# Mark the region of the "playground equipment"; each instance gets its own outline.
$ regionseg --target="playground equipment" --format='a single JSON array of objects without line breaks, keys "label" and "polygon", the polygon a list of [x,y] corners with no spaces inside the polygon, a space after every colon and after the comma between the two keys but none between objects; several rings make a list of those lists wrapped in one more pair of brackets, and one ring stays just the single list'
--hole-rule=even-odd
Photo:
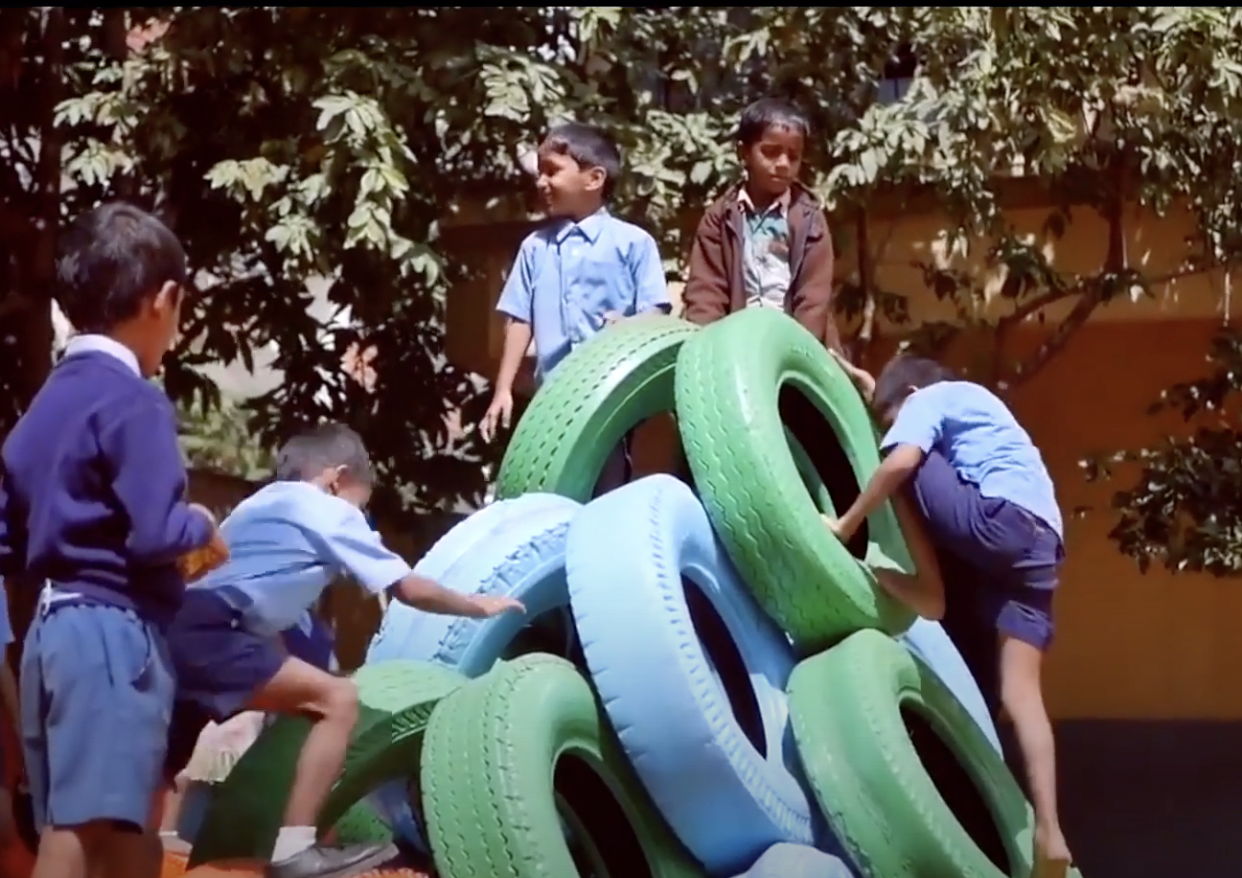
[{"label": "playground equipment", "polygon": [[[1032,813],[1001,759],[996,734],[977,686],[939,624],[916,620],[875,586],[872,565],[911,565],[892,509],[882,508],[848,546],[836,541],[819,518],[849,502],[879,462],[875,431],[855,388],[815,338],[779,312],[750,308],[702,330],[666,316],[625,320],[574,351],[535,397],[515,433],[498,476],[498,501],[457,526],[421,560],[418,570],[457,590],[518,596],[529,613],[479,620],[432,616],[392,603],[356,677],[364,709],[344,772],[321,817],[343,840],[397,837],[408,853],[428,857],[440,878],[495,876],[722,878],[741,876],[901,878],[1026,878],[1030,870]],[[215,791],[194,843],[186,876],[258,875],[274,838],[306,723],[283,717],[266,730]],[[674,412],[694,486],[667,475],[650,476],[593,500],[593,488],[610,451],[637,423],[662,412]],[[404,866],[374,875],[422,875]]]}]

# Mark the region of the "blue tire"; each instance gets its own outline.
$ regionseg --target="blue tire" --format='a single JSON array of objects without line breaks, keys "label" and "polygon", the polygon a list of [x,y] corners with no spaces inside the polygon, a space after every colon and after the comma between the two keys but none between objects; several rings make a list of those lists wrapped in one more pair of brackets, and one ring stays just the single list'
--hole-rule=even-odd
[{"label": "blue tire", "polygon": [[943,627],[937,622],[919,619],[899,639],[913,653],[927,664],[975,722],[998,753],[1002,750],[999,737],[982,692],[964,660]]},{"label": "blue tire", "polygon": [[589,503],[570,526],[567,561],[571,607],[588,666],[605,709],[636,772],[674,832],[711,875],[732,874],[747,868],[773,844],[784,841],[812,843],[813,807],[789,765],[795,763],[784,688],[796,660],[788,640],[756,604],[716,540],[704,509],[689,487],[671,476],[655,475],[630,484]]}]

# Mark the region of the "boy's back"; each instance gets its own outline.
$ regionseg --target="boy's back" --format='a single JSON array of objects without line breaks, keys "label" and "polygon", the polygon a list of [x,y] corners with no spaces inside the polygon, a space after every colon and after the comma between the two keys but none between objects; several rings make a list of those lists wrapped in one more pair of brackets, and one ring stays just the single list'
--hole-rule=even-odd
[{"label": "boy's back", "polygon": [[1063,525],[1052,482],[1038,449],[1006,405],[987,388],[969,381],[941,381],[914,391],[906,400],[895,423],[881,443],[885,449],[901,443],[936,446],[964,480],[977,485],[982,496],[1005,499],[1024,508],[1061,534]]},{"label": "boy's back", "polygon": [[3,537],[0,541],[6,571],[25,569],[87,599],[139,611],[154,620],[169,620],[180,602],[183,585],[175,566],[176,549],[196,542],[190,530],[207,535],[208,524],[178,504],[185,489],[185,474],[177,446],[173,411],[161,392],[140,377],[136,360],[124,346],[98,335],[72,346],[6,440],[3,449]]},{"label": "boy's back", "polygon": [[299,624],[304,614],[334,578],[347,573],[372,592],[380,592],[410,574],[409,564],[382,545],[360,509],[306,481],[274,481],[240,503],[219,527],[230,550],[229,560],[206,576],[196,587],[221,591],[243,613],[247,628],[257,634],[275,635]]}]

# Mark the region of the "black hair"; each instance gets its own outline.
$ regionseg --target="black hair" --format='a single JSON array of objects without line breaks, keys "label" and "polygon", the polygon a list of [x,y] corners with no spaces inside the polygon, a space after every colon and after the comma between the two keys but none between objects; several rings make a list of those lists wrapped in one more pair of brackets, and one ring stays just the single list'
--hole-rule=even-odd
[{"label": "black hair", "polygon": [[619,148],[613,139],[600,128],[583,123],[569,122],[552,128],[542,142],[540,149],[571,158],[582,168],[600,168],[604,173],[603,199],[607,200],[611,197],[621,173],[622,156]]},{"label": "black hair", "polygon": [[881,371],[876,381],[873,403],[878,410],[884,411],[900,403],[915,389],[919,389],[939,382],[956,380],[957,376],[953,372],[936,361],[923,357],[903,354],[899,354],[889,361]]},{"label": "black hair", "polygon": [[738,127],[737,138],[742,147],[749,147],[761,140],[766,132],[772,128],[785,128],[800,132],[804,138],[810,138],[811,128],[808,117],[796,107],[785,101],[774,98],[762,98],[748,105],[742,112]]},{"label": "black hair", "polygon": [[68,320],[79,333],[106,332],[139,313],[143,301],[156,295],[166,283],[171,282],[184,286],[188,279],[186,254],[178,238],[158,219],[140,208],[120,201],[99,206],[78,217],[60,236],[56,269],[56,300]]},{"label": "black hair", "polygon": [[276,481],[305,481],[317,477],[326,469],[344,467],[352,479],[369,485],[373,478],[370,458],[359,434],[344,424],[329,422],[305,431],[293,437],[282,446],[276,457]]}]

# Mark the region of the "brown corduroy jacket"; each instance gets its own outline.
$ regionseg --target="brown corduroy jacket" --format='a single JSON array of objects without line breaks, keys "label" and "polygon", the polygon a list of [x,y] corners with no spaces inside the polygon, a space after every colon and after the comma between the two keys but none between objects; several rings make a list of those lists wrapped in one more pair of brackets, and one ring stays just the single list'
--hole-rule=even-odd
[{"label": "brown corduroy jacket", "polygon": [[[734,186],[707,209],[697,229],[690,256],[688,278],[683,294],[684,318],[699,325],[705,325],[746,307],[746,294],[743,267],[744,208],[737,197],[741,186]],[[786,311],[831,349],[841,350],[840,338],[832,312],[832,292],[834,252],[826,217],[816,197],[802,186],[795,184],[789,209],[791,285],[786,297]]]}]

